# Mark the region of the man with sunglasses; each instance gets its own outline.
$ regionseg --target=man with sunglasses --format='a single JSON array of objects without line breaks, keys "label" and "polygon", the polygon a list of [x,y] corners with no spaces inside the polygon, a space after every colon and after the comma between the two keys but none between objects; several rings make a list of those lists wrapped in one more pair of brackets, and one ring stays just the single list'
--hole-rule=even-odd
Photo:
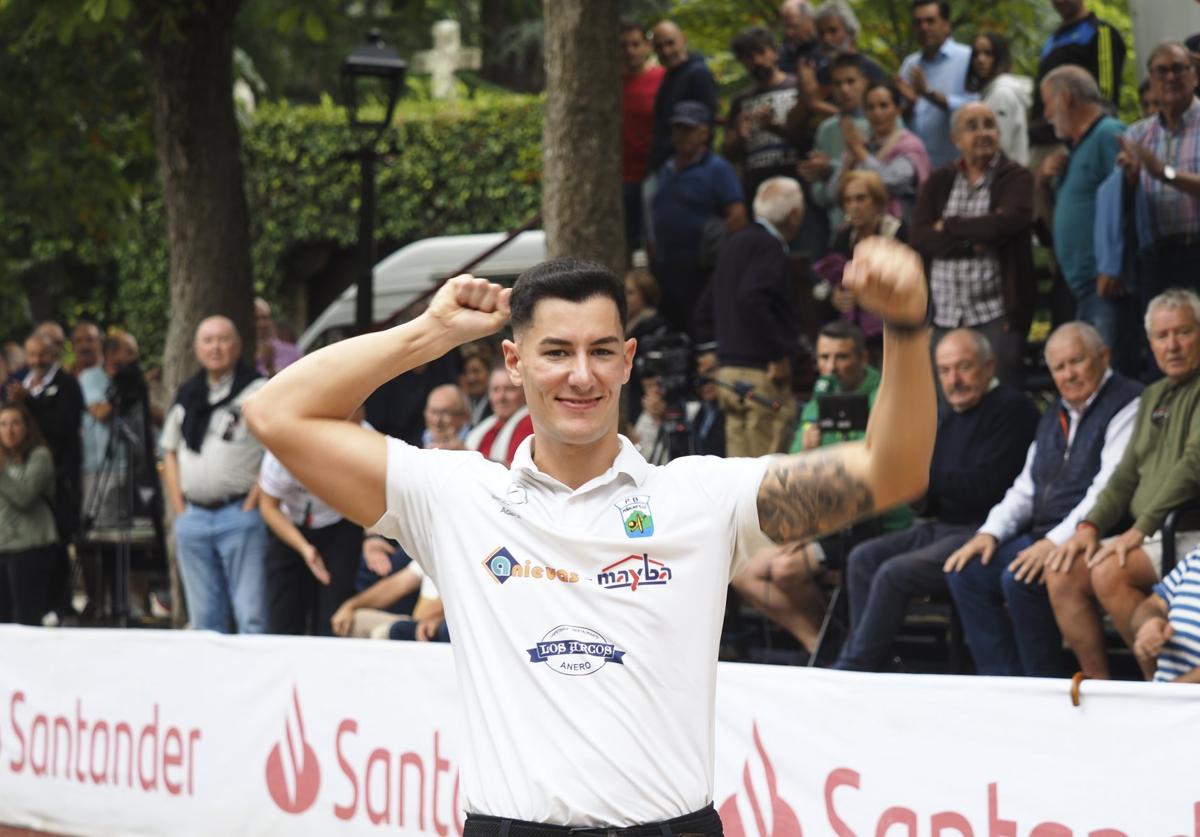
[{"label": "man with sunglasses", "polygon": [[1165,289],[1175,287],[1200,288],[1200,103],[1194,95],[1198,75],[1185,45],[1168,41],[1153,49],[1148,62],[1151,94],[1159,101],[1159,112],[1132,125],[1120,140],[1121,150],[1116,162],[1124,169],[1128,185],[1135,188],[1141,290],[1143,301],[1152,299]]},{"label": "man with sunglasses", "polygon": [[[1159,530],[1168,512],[1197,497],[1196,473],[1200,472],[1200,346],[1200,297],[1193,291],[1174,288],[1151,300],[1144,320],[1154,358],[1165,377],[1147,387],[1141,398],[1131,439],[1119,464],[1073,535],[1048,557],[1045,567],[1070,581],[1070,588],[1051,598],[1056,617],[1065,639],[1078,658],[1082,671],[1091,678],[1107,679],[1110,674],[1104,649],[1103,627],[1092,597],[1108,612],[1125,642],[1132,647],[1135,635],[1131,622],[1133,614],[1162,574],[1162,545]],[[1194,515],[1179,523],[1174,546],[1181,556],[1200,542],[1200,522]],[[1147,677],[1153,674],[1152,665],[1145,670]],[[1129,518],[1134,524],[1121,530]]]}]

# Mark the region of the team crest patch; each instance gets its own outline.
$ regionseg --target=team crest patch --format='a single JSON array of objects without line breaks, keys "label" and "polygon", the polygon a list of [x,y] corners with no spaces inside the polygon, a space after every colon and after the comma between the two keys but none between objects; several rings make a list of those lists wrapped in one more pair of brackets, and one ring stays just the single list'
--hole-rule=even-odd
[{"label": "team crest patch", "polygon": [[635,495],[624,499],[616,505],[621,515],[625,534],[630,538],[639,538],[648,537],[654,534],[654,523],[650,507],[650,495]]},{"label": "team crest patch", "polygon": [[626,652],[619,649],[598,632],[589,628],[578,626],[561,625],[548,632],[545,637],[532,648],[526,649],[532,663],[543,663],[557,673],[569,676],[585,676],[594,674],[610,662],[621,665]]}]

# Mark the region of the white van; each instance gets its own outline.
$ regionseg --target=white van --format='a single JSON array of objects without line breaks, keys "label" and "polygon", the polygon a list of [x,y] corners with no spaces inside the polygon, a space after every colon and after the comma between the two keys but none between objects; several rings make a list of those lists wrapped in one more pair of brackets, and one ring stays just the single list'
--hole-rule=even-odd
[{"label": "white van", "polygon": [[[406,319],[406,310],[439,282],[453,275],[468,262],[501,243],[508,236],[504,232],[429,238],[407,245],[381,260],[374,269],[374,292],[373,320],[377,323],[390,319],[400,323]],[[525,270],[545,260],[545,243],[543,230],[522,232],[502,248],[471,269],[472,274],[510,285]],[[353,284],[321,313],[301,335],[298,342],[302,351],[307,352],[354,333],[357,289]]]}]

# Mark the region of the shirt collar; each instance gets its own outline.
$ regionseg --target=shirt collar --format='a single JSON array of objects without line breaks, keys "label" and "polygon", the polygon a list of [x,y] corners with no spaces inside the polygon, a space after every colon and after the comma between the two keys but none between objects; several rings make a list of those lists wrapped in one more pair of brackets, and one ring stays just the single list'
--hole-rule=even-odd
[{"label": "shirt collar", "polygon": [[[54,363],[40,379],[40,386],[45,387],[46,384],[56,376],[61,368],[61,363]],[[28,388],[34,376],[34,371],[31,367],[22,384]]]},{"label": "shirt collar", "polygon": [[[1185,130],[1200,117],[1200,99],[1193,95],[1190,103],[1181,116],[1181,131]],[[1169,131],[1170,129],[1160,112],[1151,118],[1158,127],[1164,131]]]},{"label": "shirt collar", "polygon": [[788,243],[783,237],[779,230],[769,221],[761,217],[756,216],[755,221],[780,242],[785,252],[791,252]]},{"label": "shirt collar", "polygon": [[935,56],[932,60],[925,57],[924,52],[920,52],[920,59],[922,62],[929,63],[942,60],[949,56],[949,47],[955,43],[952,36],[948,36],[939,47]]},{"label": "shirt collar", "polygon": [[1082,409],[1078,411],[1074,410],[1065,400],[1060,397],[1060,402],[1063,408],[1073,419],[1077,419],[1083,415],[1091,406],[1114,373],[1110,366],[1106,371],[1100,384],[1089,398],[1085,402]]},{"label": "shirt collar", "polygon": [[[572,493],[580,493],[611,482],[623,475],[629,477],[638,486],[642,485],[650,474],[650,466],[629,439],[619,433],[618,438],[620,447],[612,465],[603,473],[585,483]],[[533,446],[536,433],[525,438],[519,445],[514,455],[510,469],[514,474],[521,473],[541,482],[565,488],[560,481],[540,471],[533,460]]]}]

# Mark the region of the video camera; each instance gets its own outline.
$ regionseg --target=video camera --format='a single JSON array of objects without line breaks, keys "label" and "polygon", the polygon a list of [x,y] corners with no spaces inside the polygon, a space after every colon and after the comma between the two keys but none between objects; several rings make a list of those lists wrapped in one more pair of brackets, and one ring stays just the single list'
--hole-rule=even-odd
[{"label": "video camera", "polygon": [[148,395],[147,385],[137,360],[120,366],[112,377],[111,381],[106,393],[106,400],[110,403],[117,414],[122,414],[131,410],[145,401]]},{"label": "video camera", "polygon": [[687,335],[682,333],[664,333],[645,337],[640,340],[636,362],[638,373],[643,379],[652,378],[657,380],[667,403],[687,401],[694,398],[699,382],[692,344]]}]

